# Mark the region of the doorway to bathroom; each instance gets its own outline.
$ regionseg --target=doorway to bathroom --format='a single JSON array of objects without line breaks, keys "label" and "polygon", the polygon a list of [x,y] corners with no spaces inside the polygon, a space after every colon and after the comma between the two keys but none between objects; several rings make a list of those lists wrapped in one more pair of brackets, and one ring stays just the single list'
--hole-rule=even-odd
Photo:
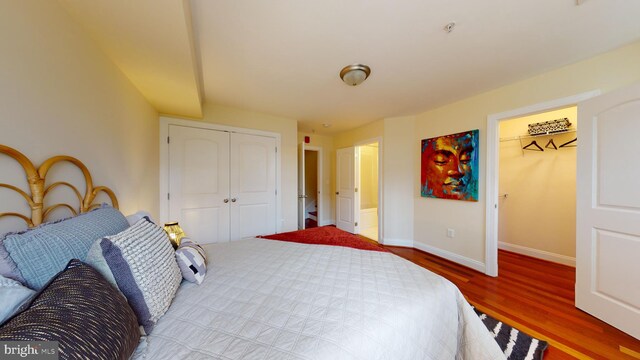
[{"label": "doorway to bathroom", "polygon": [[359,234],[373,240],[378,241],[379,203],[378,194],[379,196],[379,142],[373,142],[373,143],[361,145],[356,148],[359,155],[359,190],[357,193],[360,198],[359,223]]}]

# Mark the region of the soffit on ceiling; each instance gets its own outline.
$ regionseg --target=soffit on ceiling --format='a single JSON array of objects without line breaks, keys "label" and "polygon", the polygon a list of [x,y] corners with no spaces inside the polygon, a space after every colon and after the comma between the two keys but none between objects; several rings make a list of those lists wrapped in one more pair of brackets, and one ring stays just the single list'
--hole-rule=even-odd
[{"label": "soffit on ceiling", "polygon": [[63,7],[86,29],[101,48],[131,81],[159,113],[201,118],[202,113],[199,69],[193,41],[190,4],[188,0],[59,0]]}]

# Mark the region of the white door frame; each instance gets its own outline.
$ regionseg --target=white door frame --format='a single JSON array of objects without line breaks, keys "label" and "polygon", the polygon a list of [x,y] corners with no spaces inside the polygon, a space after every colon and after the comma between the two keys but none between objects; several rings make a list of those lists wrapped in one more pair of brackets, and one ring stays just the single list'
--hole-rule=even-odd
[{"label": "white door frame", "polygon": [[223,131],[270,137],[275,138],[277,150],[276,157],[276,232],[281,232],[284,220],[282,216],[281,162],[282,151],[281,140],[281,134],[272,132],[251,129],[241,128],[198,121],[180,119],[160,116],[159,143],[160,148],[159,171],[159,200],[160,214],[159,225],[169,221],[169,202],[168,198],[169,190],[169,146],[168,142],[169,132],[169,126],[174,125],[197,128]]},{"label": "white door frame", "polygon": [[[378,142],[378,243],[384,244],[383,230],[384,222],[384,212],[383,191],[384,187],[383,178],[383,137],[376,137],[360,141],[355,143],[354,146],[357,147],[374,143]],[[358,167],[358,173],[360,170]]]},{"label": "white door frame", "polygon": [[[317,188],[319,193],[316,194],[317,198],[317,214],[318,212],[317,221],[317,225],[322,226],[326,225],[322,219],[323,204],[323,200],[324,192],[322,188],[323,184],[323,151],[322,147],[316,146],[305,146],[304,151],[312,151],[317,152]],[[306,158],[305,160],[305,167],[306,165]]]},{"label": "white door frame", "polygon": [[594,90],[575,95],[539,103],[532,105],[499,113],[488,115],[487,120],[487,161],[486,194],[486,226],[485,249],[485,274],[494,277],[498,276],[498,223],[499,219],[498,212],[499,176],[499,123],[504,120],[521,117],[575,105],[582,101],[592,98],[601,94],[601,90]]},{"label": "white door frame", "polygon": [[303,142],[298,145],[297,153],[298,157],[297,162],[298,167],[297,186],[297,216],[298,230],[304,230],[306,227],[306,217],[305,219],[306,211],[306,153],[305,155],[306,144]]}]

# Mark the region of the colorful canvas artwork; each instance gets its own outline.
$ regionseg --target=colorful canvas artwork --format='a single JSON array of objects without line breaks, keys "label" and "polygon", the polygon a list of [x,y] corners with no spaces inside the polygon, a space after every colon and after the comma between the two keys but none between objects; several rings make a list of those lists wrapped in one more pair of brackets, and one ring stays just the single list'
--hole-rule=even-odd
[{"label": "colorful canvas artwork", "polygon": [[471,201],[478,201],[478,175],[479,129],[422,140],[421,155],[421,196],[427,197]]}]

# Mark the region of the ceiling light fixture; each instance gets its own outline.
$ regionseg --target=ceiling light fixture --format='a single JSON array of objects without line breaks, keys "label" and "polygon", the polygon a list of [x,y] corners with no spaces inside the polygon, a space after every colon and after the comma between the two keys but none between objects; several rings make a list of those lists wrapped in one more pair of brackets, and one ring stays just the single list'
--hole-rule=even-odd
[{"label": "ceiling light fixture", "polygon": [[323,123],[322,125],[324,128],[328,128],[331,127],[331,124],[327,123]]},{"label": "ceiling light fixture", "polygon": [[344,67],[340,72],[340,78],[348,85],[352,86],[356,86],[360,84],[367,79],[371,72],[369,66],[361,64],[354,64]]}]

